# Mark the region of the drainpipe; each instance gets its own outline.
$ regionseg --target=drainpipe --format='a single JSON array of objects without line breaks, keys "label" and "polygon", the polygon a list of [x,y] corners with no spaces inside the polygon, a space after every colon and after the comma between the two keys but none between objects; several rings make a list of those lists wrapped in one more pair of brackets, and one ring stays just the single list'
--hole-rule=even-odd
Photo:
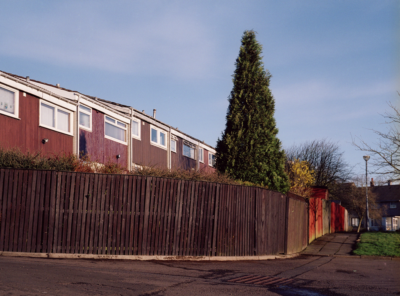
[{"label": "drainpipe", "polygon": [[129,130],[128,141],[128,170],[131,171],[132,171],[132,152],[133,154],[132,147],[132,127],[133,113],[133,109],[134,108],[130,107],[130,125],[129,123],[130,128],[127,130]]},{"label": "drainpipe", "polygon": [[168,139],[167,148],[167,166],[168,170],[171,170],[171,144],[170,146],[171,142],[171,127],[169,127]]},{"label": "drainpipe", "polygon": [[80,96],[78,93],[78,100],[76,116],[76,154],[79,160],[80,156],[79,145],[80,144],[79,137],[80,139],[79,130],[79,108],[80,100]]}]

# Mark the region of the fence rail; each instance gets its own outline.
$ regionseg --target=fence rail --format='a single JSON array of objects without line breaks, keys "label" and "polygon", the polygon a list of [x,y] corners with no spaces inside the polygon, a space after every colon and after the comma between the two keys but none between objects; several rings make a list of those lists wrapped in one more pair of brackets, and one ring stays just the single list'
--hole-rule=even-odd
[{"label": "fence rail", "polygon": [[307,245],[307,203],[279,193],[260,188],[130,175],[113,175],[30,170],[0,169],[0,251],[50,253],[69,253],[123,255],[223,256],[249,256],[299,252]]}]

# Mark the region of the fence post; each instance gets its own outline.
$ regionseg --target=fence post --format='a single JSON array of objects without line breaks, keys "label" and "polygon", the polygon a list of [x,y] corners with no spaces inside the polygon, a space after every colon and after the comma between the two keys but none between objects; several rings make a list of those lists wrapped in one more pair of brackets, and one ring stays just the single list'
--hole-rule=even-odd
[{"label": "fence post", "polygon": [[215,205],[214,224],[213,234],[212,245],[212,249],[211,256],[215,256],[216,254],[216,239],[218,220],[219,202],[220,185],[218,183],[217,185],[216,192]]},{"label": "fence post", "polygon": [[288,221],[289,217],[289,198],[286,194],[285,199],[285,227],[284,244],[284,254],[288,254],[288,229],[289,225]]}]

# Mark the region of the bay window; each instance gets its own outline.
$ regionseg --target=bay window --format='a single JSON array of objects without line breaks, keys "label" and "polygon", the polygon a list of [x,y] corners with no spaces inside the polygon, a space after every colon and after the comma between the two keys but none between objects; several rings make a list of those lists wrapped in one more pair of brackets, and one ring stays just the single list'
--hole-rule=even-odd
[{"label": "bay window", "polygon": [[40,109],[39,113],[40,119],[40,126],[71,135],[72,133],[72,118],[71,120],[72,112],[68,111],[50,103],[44,101],[40,101]]},{"label": "bay window", "polygon": [[176,140],[171,140],[171,151],[176,153],[177,152],[176,149]]},{"label": "bay window", "polygon": [[140,140],[140,131],[141,127],[140,124],[140,120],[135,118],[131,120],[133,121],[131,123],[132,131],[132,137]]},{"label": "bay window", "polygon": [[81,105],[79,105],[79,126],[90,131],[92,130],[92,109],[88,107]]},{"label": "bay window", "polygon": [[199,148],[199,161],[203,163],[204,163],[204,152],[203,148]]},{"label": "bay window", "polygon": [[210,166],[214,167],[215,163],[215,155],[210,153],[209,151],[208,156],[208,162],[209,166]]},{"label": "bay window", "polygon": [[151,125],[150,128],[150,138],[151,144],[159,147],[165,149],[167,149],[166,139],[167,137],[167,133],[164,131]]},{"label": "bay window", "polygon": [[18,118],[19,95],[18,91],[6,86],[2,85],[0,85],[0,113],[9,116]]},{"label": "bay window", "polygon": [[126,137],[126,132],[127,128],[126,124],[110,117],[105,115],[105,138],[124,144],[127,144]]},{"label": "bay window", "polygon": [[183,155],[190,158],[195,159],[195,145],[189,142],[185,141],[183,141]]}]

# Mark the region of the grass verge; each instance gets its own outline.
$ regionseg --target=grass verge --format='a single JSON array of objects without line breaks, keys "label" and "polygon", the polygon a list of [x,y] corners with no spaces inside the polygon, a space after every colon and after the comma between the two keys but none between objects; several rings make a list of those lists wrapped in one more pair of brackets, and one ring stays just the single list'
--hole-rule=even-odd
[{"label": "grass verge", "polygon": [[355,255],[383,256],[393,256],[400,257],[400,232],[371,232],[369,233],[364,233],[361,235],[361,239],[354,251]]}]

